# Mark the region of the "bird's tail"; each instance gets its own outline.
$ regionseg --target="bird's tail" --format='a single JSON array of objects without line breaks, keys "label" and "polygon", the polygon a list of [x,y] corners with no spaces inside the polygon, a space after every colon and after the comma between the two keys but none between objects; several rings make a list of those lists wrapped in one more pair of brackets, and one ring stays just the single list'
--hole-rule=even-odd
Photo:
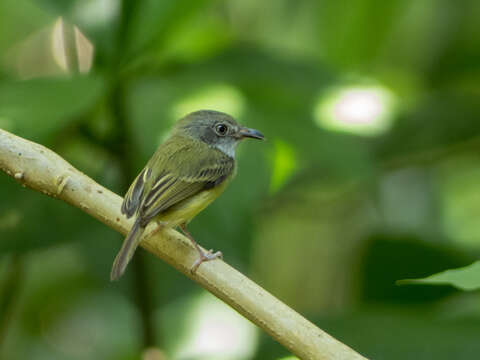
[{"label": "bird's tail", "polygon": [[140,220],[138,217],[133,226],[124,241],[121,248],[116,257],[113,264],[110,276],[110,280],[115,281],[119,279],[123,274],[134,253],[140,242],[141,236],[144,232],[144,228],[140,224]]}]

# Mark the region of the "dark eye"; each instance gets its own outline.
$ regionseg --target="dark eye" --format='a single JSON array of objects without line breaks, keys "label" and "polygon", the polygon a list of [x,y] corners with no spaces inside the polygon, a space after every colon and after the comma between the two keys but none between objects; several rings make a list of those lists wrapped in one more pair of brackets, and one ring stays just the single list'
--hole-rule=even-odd
[{"label": "dark eye", "polygon": [[215,126],[215,130],[218,135],[223,136],[227,133],[228,129],[228,127],[224,124],[218,124]]}]

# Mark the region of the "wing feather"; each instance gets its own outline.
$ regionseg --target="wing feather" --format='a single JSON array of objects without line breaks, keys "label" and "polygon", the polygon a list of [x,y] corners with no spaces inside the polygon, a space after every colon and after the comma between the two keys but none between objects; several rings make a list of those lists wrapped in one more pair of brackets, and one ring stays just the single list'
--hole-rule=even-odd
[{"label": "wing feather", "polygon": [[[234,172],[235,166],[234,159],[215,149],[201,147],[209,145],[198,143],[194,146],[190,143],[186,143],[182,148],[172,151],[168,142],[156,152],[146,167],[152,169],[153,175],[144,181],[141,198],[135,203],[137,211],[143,225],[146,225],[149,221],[162,212],[166,211],[171,207],[203,190],[210,189],[220,184]],[[143,178],[143,174],[138,176]]]},{"label": "wing feather", "polygon": [[235,173],[235,160],[216,149],[210,148],[204,143],[192,138],[185,138],[179,139],[174,136],[161,144],[146,166],[131,185],[122,203],[121,212],[129,218],[136,214],[135,222],[114,262],[111,275],[111,280],[116,280],[122,275],[136,248],[140,242],[143,231],[148,222],[160,213],[206,189],[210,189],[220,184]]},{"label": "wing feather", "polygon": [[129,218],[134,215],[141,201],[144,192],[144,188],[148,178],[152,171],[148,168],[144,168],[131,185],[128,191],[123,200],[121,208],[121,212]]},{"label": "wing feather", "polygon": [[172,206],[198,193],[203,190],[204,184],[200,182],[194,182],[176,181],[170,188],[166,190],[162,196],[157,198],[157,200],[149,206],[142,206],[141,211],[140,211],[143,222],[147,223],[156,216],[162,212],[168,210]]}]

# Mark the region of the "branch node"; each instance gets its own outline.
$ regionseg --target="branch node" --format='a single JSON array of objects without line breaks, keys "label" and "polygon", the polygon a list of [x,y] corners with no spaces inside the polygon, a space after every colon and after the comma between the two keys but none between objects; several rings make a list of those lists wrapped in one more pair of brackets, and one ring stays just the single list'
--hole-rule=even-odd
[{"label": "branch node", "polygon": [[80,202],[79,205],[80,208],[85,211],[88,211],[90,208],[86,203],[82,202]]},{"label": "branch node", "polygon": [[56,180],[56,184],[57,188],[56,192],[57,196],[61,195],[61,194],[68,182],[70,178],[68,175],[60,175]]}]

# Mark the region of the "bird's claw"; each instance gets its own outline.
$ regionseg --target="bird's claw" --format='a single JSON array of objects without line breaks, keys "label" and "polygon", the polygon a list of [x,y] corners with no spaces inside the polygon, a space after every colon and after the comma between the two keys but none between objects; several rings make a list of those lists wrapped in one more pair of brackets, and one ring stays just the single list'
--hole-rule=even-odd
[{"label": "bird's claw", "polygon": [[223,253],[220,251],[218,251],[214,253],[214,251],[215,250],[212,249],[208,250],[208,251],[206,255],[209,256],[214,257],[211,259],[219,258],[223,260]]},{"label": "bird's claw", "polygon": [[195,262],[190,270],[192,274],[194,274],[200,265],[204,262],[210,261],[216,259],[223,259],[223,255],[221,251],[218,251],[214,253],[212,249],[211,249],[207,252],[202,252],[199,257]]}]

